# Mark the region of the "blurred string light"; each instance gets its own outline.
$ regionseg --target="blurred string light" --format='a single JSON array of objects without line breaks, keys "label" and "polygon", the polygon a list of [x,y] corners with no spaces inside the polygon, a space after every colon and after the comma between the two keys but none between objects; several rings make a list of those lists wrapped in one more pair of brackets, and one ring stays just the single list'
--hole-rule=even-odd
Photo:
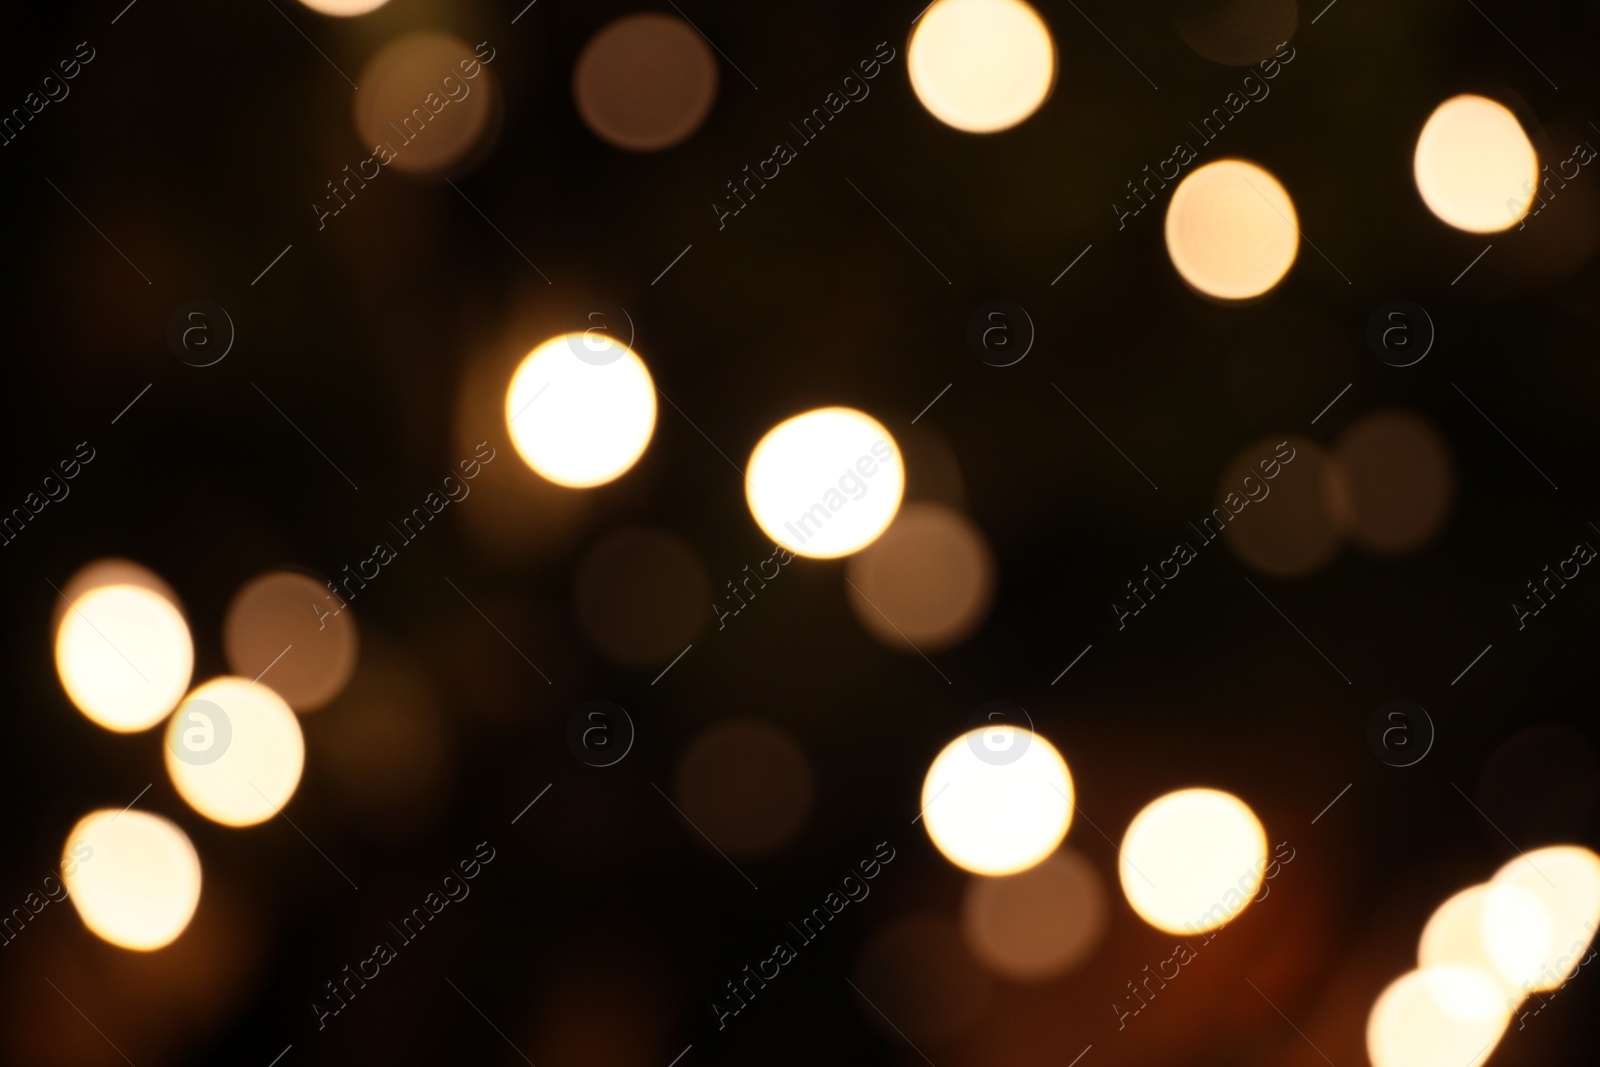
[{"label": "blurred string light", "polygon": [[385,5],[390,0],[299,0],[303,5],[312,10],[324,14],[342,17],[351,17],[370,13]]},{"label": "blurred string light", "polygon": [[999,877],[973,876],[967,886],[962,902],[961,925],[966,945],[984,966],[1009,979],[1026,982],[1047,980],[1069,972],[1087,959],[1102,939],[1106,929],[1108,910],[1107,894],[1100,877],[1086,858],[1070,848],[1062,848],[1025,872]]},{"label": "blurred string light", "polygon": [[1504,105],[1480,95],[1462,94],[1444,101],[1429,116],[1418,138],[1413,161],[1416,186],[1429,211],[1450,226],[1472,233],[1496,233],[1519,223],[1534,200],[1539,175],[1538,155],[1516,116]]},{"label": "blurred string light", "polygon": [[1288,192],[1269,171],[1245,160],[1224,159],[1197,168],[1178,185],[1169,204],[1165,224],[1165,239],[1170,259],[1184,281],[1202,294],[1224,301],[1241,301],[1261,296],[1279,283],[1295,262],[1299,239],[1297,216]]},{"label": "blurred string light", "polygon": [[847,568],[849,602],[862,627],[888,647],[909,653],[943,650],[965,641],[981,624],[992,602],[995,571],[993,556],[981,532],[964,514],[941,504],[915,503],[904,506],[880,539],[852,557]]},{"label": "blurred string light", "polygon": [[338,696],[355,670],[359,640],[352,611],[331,612],[327,607],[327,586],[305,574],[289,571],[263,573],[241,587],[230,602],[223,624],[223,644],[230,669],[239,676],[260,678],[298,712],[321,709]]},{"label": "blurred string light", "polygon": [[601,139],[618,148],[640,152],[659,151],[687,140],[704,123],[715,99],[719,79],[715,58],[699,34],[682,20],[661,13],[649,12],[627,15],[608,24],[592,37],[579,55],[573,74],[573,91],[577,109],[585,124]]},{"label": "blurred string light", "polygon": [[1262,824],[1248,805],[1234,795],[1214,789],[1194,788],[1169,793],[1151,802],[1133,818],[1120,847],[1119,875],[1124,894],[1136,913],[1149,924],[1171,934],[1199,933],[1225,925],[1243,911],[1260,888],[1267,865],[1267,838]]},{"label": "blurred string light", "polygon": [[972,730],[950,742],[934,759],[926,775],[921,795],[922,819],[932,842],[947,859],[965,870],[982,875],[1009,875],[1030,869],[1054,851],[1064,838],[1072,820],[1074,788],[1067,764],[1055,747],[1037,733],[1009,725]]},{"label": "blurred string light", "polygon": [[187,803],[206,818],[228,826],[251,826],[271,818],[290,800],[300,782],[304,761],[304,742],[297,716],[275,691],[243,678],[221,677],[199,686],[187,697],[170,720],[166,732],[165,763],[175,788]]},{"label": "blurred string light", "polygon": [[905,473],[899,449],[884,425],[860,411],[844,407],[827,407],[806,412],[779,423],[759,440],[747,464],[745,488],[751,514],[764,532],[793,553],[813,558],[835,558],[855,553],[877,539],[893,521],[904,495]]},{"label": "blurred string light", "polygon": [[138,732],[157,724],[176,704],[189,684],[195,654],[188,625],[170,590],[153,573],[125,561],[104,561],[83,569],[63,590],[71,602],[58,613],[55,646],[56,667],[67,696],[92,722],[118,732]]},{"label": "blurred string light", "polygon": [[112,945],[148,952],[168,945],[184,931],[198,906],[201,888],[201,865],[194,847],[182,830],[166,819],[138,810],[98,810],[80,819],[67,836],[62,853],[62,879],[79,914],[89,930]]},{"label": "blurred string light", "polygon": [[495,80],[485,66],[495,53],[479,53],[459,39],[436,31],[410,33],[386,44],[363,66],[353,101],[354,123],[363,147],[375,148],[370,171],[356,174],[352,187],[349,170],[332,184],[351,197],[378,174],[378,164],[422,176],[458,174],[483,157],[498,131],[500,108]]},{"label": "blurred string light", "polygon": [[924,107],[939,121],[965,132],[990,133],[1011,128],[1028,118],[1049,96],[1055,79],[1056,51],[1047,24],[1031,6],[1018,0],[938,0],[921,15],[908,45],[908,70],[913,90]]},{"label": "blurred string light", "polygon": [[650,442],[656,419],[655,387],[643,360],[629,347],[600,334],[569,333],[549,339],[531,351],[514,372],[505,399],[505,417],[512,442],[524,462],[539,475],[556,484],[570,488],[591,488],[617,479],[637,462]]},{"label": "blurred string light", "polygon": [[1491,1054],[1525,996],[1557,989],[1580,967],[1600,921],[1600,856],[1580,846],[1552,846],[1525,853],[1505,864],[1491,879],[1458,892],[1435,909],[1418,942],[1418,967],[1389,985],[1376,1000],[1368,1019],[1367,1046],[1374,1067],[1477,1067]]}]

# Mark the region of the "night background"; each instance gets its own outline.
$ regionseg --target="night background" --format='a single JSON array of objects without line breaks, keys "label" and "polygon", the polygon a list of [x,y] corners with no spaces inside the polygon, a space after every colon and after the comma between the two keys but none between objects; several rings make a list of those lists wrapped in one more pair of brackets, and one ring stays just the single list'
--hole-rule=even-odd
[{"label": "night background", "polygon": [[[1476,93],[1509,107],[1550,169],[1600,139],[1600,6],[1352,0],[1033,4],[1055,40],[1054,89],[1026,121],[991,135],[962,132],[929,114],[907,79],[912,3],[402,0],[344,19],[291,0],[111,0],[10,10],[0,50],[0,159],[5,199],[4,403],[4,658],[13,689],[0,761],[6,930],[0,961],[0,1062],[22,1064],[817,1064],[1364,1067],[1373,1001],[1417,962],[1417,939],[1438,904],[1536,847],[1597,844],[1596,676],[1600,583],[1584,566],[1539,605],[1527,587],[1600,540],[1591,489],[1600,380],[1600,178],[1585,164],[1517,228],[1463,233],[1429,212],[1412,172],[1419,131],[1448,97]],[[328,660],[314,610],[258,623],[260,652],[229,658],[230,604],[259,575],[298,571],[315,587],[372,557],[379,541],[397,550],[337,617],[349,659],[322,707],[303,710],[304,772],[281,814],[242,828],[207,819],[173,785],[162,727],[113,733],[77,710],[57,674],[56,640],[74,574],[102,559],[133,560],[168,584],[193,635],[193,687],[223,674],[312,685]],[[940,854],[921,819],[928,765],[996,699],[1019,707],[1069,764],[1076,808],[1062,850],[1077,881],[1081,953],[1053,973],[1019,979],[972,945],[981,881]],[[902,512],[977,536],[964,572],[928,544],[834,559],[793,558],[731,614],[775,546],[746,505],[744,469],[763,434],[792,415],[837,404],[868,413],[893,435],[906,469]],[[1118,884],[1119,845],[1136,813],[1162,794],[1197,785],[1234,793],[1294,859],[1133,1017],[1130,986],[1173,954],[1175,937],[1140,920]],[[506,389],[521,360],[602,306],[650,370],[659,400],[648,448],[626,474],[592,489],[561,488],[529,469],[507,431]],[[1135,216],[1131,190],[1183,140],[1203,164],[1238,156],[1269,170],[1293,198],[1301,241],[1288,275],[1259,299],[1209,300],[1175,271],[1162,230],[1175,181]],[[29,909],[79,818],[128,805],[176,823],[204,869],[198,910],[170,946],[133,952],[95,936],[66,899]],[[637,152],[601,135],[575,102],[574,67],[596,33],[638,11],[691,21],[716,66],[710,110],[672,146]],[[341,204],[329,189],[375,153],[357,113],[439,83],[451,54],[421,79],[370,67],[394,41],[428,30],[484,60],[467,97],[436,118],[461,151],[424,171],[387,163]],[[1499,1067],[1580,1062],[1596,1041],[1600,983],[1585,966],[1540,1013],[1513,1020],[1490,1058]],[[623,758],[597,767],[568,726],[594,700],[625,708],[634,736]],[[1283,441],[1296,457],[1214,542],[1194,530]],[[1288,39],[1294,56],[1209,144],[1191,131]],[[893,856],[812,943],[789,932],[865,861]],[[719,1028],[727,987],[787,939],[798,956]],[[493,855],[412,942],[393,929],[466,861]],[[394,529],[467,461],[492,456],[413,541]],[[384,940],[399,951],[336,1015],[329,988]],[[923,640],[916,606],[965,581],[971,610]],[[734,216],[730,187],[782,142],[797,152]],[[850,76],[869,89],[803,144],[796,125]],[[1024,358],[1003,367],[972,322],[994,300]],[[1380,741],[1393,700],[1427,710],[1401,758]],[[1392,301],[1425,357],[1406,367],[1382,338]],[[1152,595],[1142,581],[1185,542],[1198,552]]]}]

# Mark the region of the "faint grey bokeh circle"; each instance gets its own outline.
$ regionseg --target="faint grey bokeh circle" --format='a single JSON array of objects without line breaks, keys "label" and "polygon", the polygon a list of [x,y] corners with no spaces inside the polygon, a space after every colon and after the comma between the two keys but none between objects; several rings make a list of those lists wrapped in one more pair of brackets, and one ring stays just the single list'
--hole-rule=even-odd
[{"label": "faint grey bokeh circle", "polygon": [[204,300],[193,300],[180,305],[168,319],[167,338],[170,350],[183,362],[196,367],[207,367],[220,362],[230,351],[235,339],[234,327],[230,316],[220,305]]},{"label": "faint grey bokeh circle", "polygon": [[1412,766],[1421,761],[1431,749],[1435,736],[1434,727],[1426,711],[1414,702],[1397,698],[1378,707],[1369,718],[1366,731],[1368,744],[1379,760],[1392,767],[1402,768]]},{"label": "faint grey bokeh circle", "polygon": [[1017,304],[1003,300],[991,300],[977,307],[969,318],[967,328],[967,341],[974,355],[992,366],[1001,367],[1011,366],[1021,361],[1030,351],[1035,339],[1034,325],[1027,311]]},{"label": "faint grey bokeh circle", "polygon": [[191,765],[201,766],[210,764],[221,758],[229,748],[232,737],[231,722],[222,708],[213,702],[203,699],[194,699],[183,702],[176,713],[176,728],[167,732],[169,748],[178,760]]},{"label": "faint grey bokeh circle", "polygon": [[981,761],[994,766],[1004,766],[1015,762],[1028,750],[1033,734],[1033,724],[1026,710],[1012,702],[996,699],[981,704],[969,718],[967,740],[969,748]]},{"label": "faint grey bokeh circle", "polygon": [[628,755],[635,738],[635,731],[629,714],[619,705],[603,700],[591,700],[577,707],[568,718],[566,732],[569,748],[579,760],[592,767],[607,767],[615,765]]},{"label": "faint grey bokeh circle", "polygon": [[645,12],[623,16],[605,26],[585,45],[577,60],[573,78],[574,99],[581,118],[594,133],[615,147],[638,152],[659,151],[680,143],[693,134],[710,114],[719,82],[715,58],[696,29],[680,19],[663,13]]},{"label": "faint grey bokeh circle", "polygon": [[605,366],[622,357],[624,351],[633,347],[635,332],[634,324],[628,312],[618,304],[604,300],[594,300],[585,305],[576,317],[567,338],[569,347],[580,360],[593,366]]},{"label": "faint grey bokeh circle", "polygon": [[1420,362],[1430,351],[1435,339],[1435,330],[1430,316],[1420,305],[1404,300],[1394,300],[1379,306],[1369,317],[1366,334],[1369,347],[1380,360],[1394,367],[1408,367]]}]

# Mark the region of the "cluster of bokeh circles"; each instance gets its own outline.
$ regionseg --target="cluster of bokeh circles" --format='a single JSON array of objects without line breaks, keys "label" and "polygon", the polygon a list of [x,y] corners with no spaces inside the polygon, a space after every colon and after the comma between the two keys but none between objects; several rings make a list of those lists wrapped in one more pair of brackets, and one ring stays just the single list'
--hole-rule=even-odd
[{"label": "cluster of bokeh circles", "polygon": [[[349,681],[358,655],[354,617],[314,576],[285,570],[259,576],[235,594],[221,638],[231,673],[192,687],[196,651],[179,598],[156,574],[124,560],[89,564],[65,586],[55,622],[56,666],[67,697],[93,722],[116,733],[139,734],[164,722],[165,764],[177,793],[200,817],[237,829],[268,821],[293,798],[307,758],[298,716],[328,705]],[[756,440],[741,469],[751,522],[787,555],[842,562],[850,609],[871,636],[903,652],[940,651],[972,636],[992,602],[995,564],[984,535],[959,507],[960,491],[910,498],[906,448],[877,417],[848,406],[797,411]],[[1069,763],[1047,738],[1010,717],[967,730],[938,752],[925,774],[919,819],[940,854],[971,876],[959,924],[968,949],[994,971],[1019,981],[1051,979],[1083,963],[1104,931],[1108,895],[1093,863],[1064,844],[1078,807]],[[1494,1047],[1522,997],[1553,988],[1573,973],[1600,917],[1600,857],[1572,845],[1534,851],[1442,905],[1423,933],[1417,968],[1381,994],[1370,1015],[1367,1044],[1375,1067],[1476,1067]],[[1434,536],[1450,509],[1454,464],[1441,436],[1417,416],[1387,411],[1356,421],[1329,450],[1296,438],[1297,466],[1273,491],[1300,495],[1301,505],[1258,510],[1228,531],[1232,550],[1262,573],[1299,577],[1327,563],[1346,542],[1386,556],[1417,550]],[[580,494],[624,477],[648,451],[657,425],[657,390],[644,354],[606,330],[548,336],[488,388],[518,457],[552,491]],[[1118,885],[1144,923],[1168,933],[1197,934],[1232,922],[1256,896],[1269,869],[1268,832],[1244,799],[1195,786],[1156,796],[1128,823],[1119,846]],[[915,97],[939,121],[963,134],[992,135],[1022,124],[1050,99],[1059,60],[1048,22],[1023,0],[937,0],[916,20],[906,54]],[[719,87],[716,59],[693,27],[664,14],[638,12],[605,25],[577,55],[571,88],[578,114],[599,139],[621,151],[657,152],[685,142],[711,114]],[[1222,158],[1177,178],[1166,209],[1165,242],[1175,271],[1198,295],[1227,305],[1255,301],[1278,287],[1296,262],[1301,236],[1290,190],[1261,162]],[[105,941],[131,950],[157,950],[180,936],[200,902],[200,855],[176,822],[132,807],[85,814],[63,844],[63,875],[84,924]],[[478,70],[419,121],[433,128],[394,156],[397,168],[425,178],[461,173],[491,151],[504,106],[485,57],[449,35],[424,31],[390,41],[364,67],[353,122],[367,144],[404,138],[407,118],[451,70]],[[665,665],[706,622],[710,584],[691,548],[660,530],[625,530],[601,538],[579,565],[573,587],[580,621],[601,654],[629,668]],[[678,763],[675,793],[695,826],[734,856],[763,855],[792,840],[811,808],[814,785],[805,752],[785,731],[754,719],[729,719],[700,735]],[[1527,132],[1508,106],[1481,96],[1454,96],[1422,121],[1413,159],[1415,187],[1430,212],[1456,230],[1490,234],[1517,225],[1532,205],[1541,165]],[[1201,20],[1182,27],[1192,47],[1217,63],[1260,63],[1294,31],[1293,6],[1254,43]],[[380,9],[386,0],[300,0],[323,15],[353,18]],[[1253,447],[1222,475],[1219,496],[1246,479],[1256,461]],[[488,502],[470,521],[518,530]],[[912,445],[948,468],[936,439]]]},{"label": "cluster of bokeh circles", "polygon": [[[63,589],[55,620],[55,662],[67,698],[93,723],[120,734],[141,734],[163,722],[164,762],[173,787],[195,813],[227,827],[251,827],[274,817],[293,796],[305,766],[305,744],[297,714],[323,708],[341,692],[356,666],[357,638],[353,616],[343,611],[318,613],[312,608],[329,600],[325,586],[303,573],[278,570],[260,575],[238,590],[228,608],[222,636],[223,652],[232,672],[190,688],[196,656],[189,625],[177,594],[158,575],[131,560],[105,559],[80,568]],[[87,928],[113,945],[147,951],[167,946],[184,931],[199,904],[202,878],[200,858],[190,839],[175,822],[130,806],[92,811],[76,822],[62,848],[62,878]]]}]

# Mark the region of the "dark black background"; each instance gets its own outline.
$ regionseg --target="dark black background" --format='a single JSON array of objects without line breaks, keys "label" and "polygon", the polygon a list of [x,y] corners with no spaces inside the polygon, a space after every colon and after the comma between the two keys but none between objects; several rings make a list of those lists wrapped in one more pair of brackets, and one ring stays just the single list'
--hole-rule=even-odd
[{"label": "dark black background", "polygon": [[[1197,964],[1210,970],[1121,1034],[1107,1005],[1171,947],[1115,898],[1108,940],[1082,970],[1039,988],[996,985],[976,1030],[924,1051],[934,1063],[1101,1063],[1322,1063],[1247,977],[1339,1067],[1359,1065],[1371,999],[1409,966],[1431,907],[1516,854],[1469,798],[1488,755],[1523,728],[1558,721],[1592,736],[1596,597],[1586,577],[1520,633],[1507,604],[1526,580],[1591,536],[1600,198],[1588,168],[1529,228],[1485,239],[1445,228],[1420,203],[1409,166],[1420,123],[1449,94],[1485,91],[1516,109],[1547,162],[1565,158],[1600,118],[1592,8],[1438,2],[1301,5],[1294,62],[1202,158],[1240,153],[1270,168],[1292,193],[1308,241],[1288,279],[1260,304],[1220,308],[1189,292],[1167,262],[1156,209],[1117,227],[1111,204],[1243,75],[1191,52],[1164,4],[1038,3],[1055,34],[1061,71],[1051,100],[1016,130],[978,138],[939,125],[910,93],[903,46],[918,3],[680,4],[756,86],[725,61],[711,119],[682,147],[639,157],[605,146],[577,118],[569,87],[576,52],[611,17],[657,4],[541,0],[513,27],[520,4],[399,0],[359,20],[324,19],[287,0],[191,1],[108,2],[9,9],[0,40],[0,108],[11,109],[83,39],[98,56],[0,155],[8,276],[2,300],[5,509],[86,438],[98,459],[0,555],[8,697],[1,760],[5,908],[37,886],[81,813],[129,801],[179,821],[200,850],[208,881],[196,924],[171,950],[139,958],[93,939],[66,904],[50,907],[0,958],[10,1063],[122,1063],[47,978],[136,1063],[297,1063],[522,1063],[446,978],[537,1063],[707,1063],[923,1062],[844,982],[869,934],[905,913],[956,914],[964,880],[911,824],[926,764],[985,699],[1017,700],[1070,760],[1083,812],[1113,838],[1159,792],[1200,783],[1238,792],[1298,854],[1275,890]],[[319,738],[342,704],[307,717],[307,772],[288,814],[361,888],[355,891],[282,819],[243,832],[206,823],[178,798],[162,770],[159,734],[108,734],[70,707],[52,668],[52,587],[100,556],[133,557],[160,572],[182,596],[196,641],[196,679],[224,672],[218,633],[229,596],[250,575],[286,563],[334,574],[485,437],[501,450],[494,495],[529,480],[494,417],[471,427],[458,399],[472,367],[500,373],[598,297],[628,308],[664,403],[650,450],[627,477],[569,501],[516,552],[489,552],[450,515],[357,602],[365,670],[388,666],[441,710],[443,771],[424,804],[379,820],[347,811],[318,772]],[[608,666],[586,643],[572,605],[572,573],[585,548],[619,526],[658,525],[692,543],[715,583],[769,554],[732,468],[775,421],[828,402],[867,409],[898,435],[929,429],[948,443],[999,565],[999,597],[978,635],[929,664],[873,642],[849,614],[839,563],[794,563],[762,611],[701,639],[666,677]],[[1275,582],[1212,548],[1135,624],[1118,633],[1107,601],[1209,504],[1224,464],[1260,437],[1298,434],[1326,443],[1358,416],[1393,406],[1425,415],[1449,441],[1460,479],[1452,520],[1427,551],[1390,561],[1350,549],[1310,578]],[[309,206],[340,167],[369,154],[352,131],[350,77],[390,37],[427,26],[493,45],[507,109],[496,150],[458,185],[503,236],[449,186],[389,172],[322,233]],[[657,794],[697,732],[736,713],[782,724],[813,760],[818,798],[800,836],[741,880]],[[848,867],[886,839],[899,853],[864,901],[721,1034],[706,1003]],[[498,851],[472,892],[320,1034],[306,1002],[484,839]],[[719,233],[710,202],[882,40],[899,53],[858,103]],[[1593,1045],[1594,979],[1585,972],[1535,1021],[1506,1035],[1494,1063],[1557,1064]],[[629,708],[640,734],[626,761],[600,771],[577,762],[562,737],[570,709],[599,696]],[[1404,771],[1379,764],[1363,740],[1371,710],[1397,695],[1424,705],[1440,730],[1430,758]],[[1382,365],[1362,340],[1369,312],[1397,297],[1425,305],[1440,333],[1430,358],[1406,370]],[[994,297],[1027,307],[1040,339],[1020,365],[987,367],[964,344],[967,314]],[[227,308],[239,339],[222,364],[197,370],[167,350],[167,316],[196,297]],[[1507,828],[1517,848],[1596,838],[1583,792],[1572,807]],[[1084,819],[1069,836],[1115,887],[1116,852]],[[262,399],[270,395],[361,488],[353,489]],[[549,685],[451,589],[452,580],[550,677]],[[1161,488],[1149,484],[1051,387],[1054,382]],[[1338,667],[1334,670],[1245,582],[1248,576]],[[1471,396],[1557,487],[1521,456],[1461,395]]]}]

